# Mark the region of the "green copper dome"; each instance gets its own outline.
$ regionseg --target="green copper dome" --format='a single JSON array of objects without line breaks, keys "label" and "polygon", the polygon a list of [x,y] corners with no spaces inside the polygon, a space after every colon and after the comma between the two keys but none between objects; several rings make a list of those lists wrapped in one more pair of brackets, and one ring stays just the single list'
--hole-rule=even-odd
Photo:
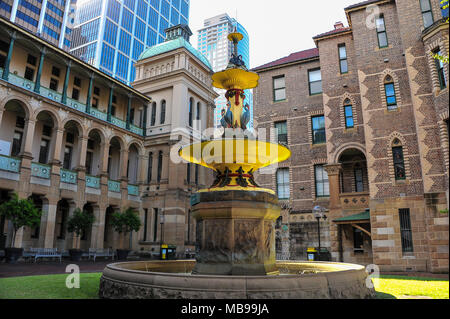
[{"label": "green copper dome", "polygon": [[145,50],[141,55],[138,60],[143,60],[155,56],[168,52],[184,47],[197,58],[206,66],[211,70],[213,70],[207,58],[197,50],[187,41],[182,37],[180,37],[175,39],[156,45]]}]

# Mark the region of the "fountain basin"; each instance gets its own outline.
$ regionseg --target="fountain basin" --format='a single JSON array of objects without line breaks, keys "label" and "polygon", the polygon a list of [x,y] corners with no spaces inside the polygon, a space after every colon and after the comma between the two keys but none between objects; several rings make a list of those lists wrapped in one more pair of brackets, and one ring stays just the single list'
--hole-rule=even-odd
[{"label": "fountain basin", "polygon": [[100,284],[99,297],[105,299],[352,299],[373,298],[375,294],[374,288],[368,288],[366,284],[367,275],[364,266],[344,263],[319,262],[281,261],[275,263],[281,275],[267,276],[225,276],[191,275],[196,263],[195,259],[174,261],[130,262],[111,264],[104,269]]}]

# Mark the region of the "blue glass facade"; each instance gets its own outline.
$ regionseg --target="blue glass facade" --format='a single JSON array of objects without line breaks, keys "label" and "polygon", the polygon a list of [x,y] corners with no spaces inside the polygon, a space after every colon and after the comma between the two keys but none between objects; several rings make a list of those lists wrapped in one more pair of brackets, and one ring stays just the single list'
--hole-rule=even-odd
[{"label": "blue glass facade", "polygon": [[[134,64],[143,51],[147,48],[163,42],[165,38],[165,31],[168,27],[182,23],[188,24],[190,0],[88,0],[78,5],[74,34],[71,49],[72,53],[86,61],[94,61],[89,62],[104,72],[113,76],[119,80],[128,84],[133,83],[135,76]],[[92,58],[82,47],[92,45],[92,41],[98,45]],[[96,34],[96,39],[91,39],[87,34],[91,35]],[[95,31],[87,31],[87,29],[95,29]],[[92,21],[99,21],[94,25]]]},{"label": "blue glass facade", "polygon": [[7,1],[0,1],[0,14],[4,11],[9,13],[6,18],[33,33],[37,34],[50,43],[66,50],[70,50],[71,40],[71,36],[70,29],[67,24],[68,18],[70,12],[69,7],[71,2],[76,0],[18,0],[16,1],[11,0]]}]

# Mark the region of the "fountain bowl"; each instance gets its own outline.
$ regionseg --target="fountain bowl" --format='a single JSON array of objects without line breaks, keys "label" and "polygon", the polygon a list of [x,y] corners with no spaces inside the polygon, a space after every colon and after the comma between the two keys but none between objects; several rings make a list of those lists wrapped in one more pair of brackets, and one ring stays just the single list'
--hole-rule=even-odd
[{"label": "fountain bowl", "polygon": [[245,299],[369,299],[374,298],[375,292],[373,288],[369,288],[367,284],[370,280],[365,270],[364,266],[344,263],[324,262],[280,261],[275,263],[281,275],[267,276],[231,276],[191,275],[196,263],[195,259],[194,260],[127,262],[111,264],[104,269],[100,284],[99,297],[103,299]]}]

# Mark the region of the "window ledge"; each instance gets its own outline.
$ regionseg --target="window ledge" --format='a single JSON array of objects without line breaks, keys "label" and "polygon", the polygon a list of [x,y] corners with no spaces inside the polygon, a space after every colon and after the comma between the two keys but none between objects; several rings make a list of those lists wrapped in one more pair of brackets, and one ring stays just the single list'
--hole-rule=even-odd
[{"label": "window ledge", "polygon": [[435,97],[438,97],[443,94],[448,93],[448,87],[447,87],[443,89],[442,89],[439,87],[438,86],[435,90]]},{"label": "window ledge", "polygon": [[401,112],[401,108],[399,105],[397,108],[393,109],[385,109],[384,114],[386,115],[394,113],[399,113]]}]

